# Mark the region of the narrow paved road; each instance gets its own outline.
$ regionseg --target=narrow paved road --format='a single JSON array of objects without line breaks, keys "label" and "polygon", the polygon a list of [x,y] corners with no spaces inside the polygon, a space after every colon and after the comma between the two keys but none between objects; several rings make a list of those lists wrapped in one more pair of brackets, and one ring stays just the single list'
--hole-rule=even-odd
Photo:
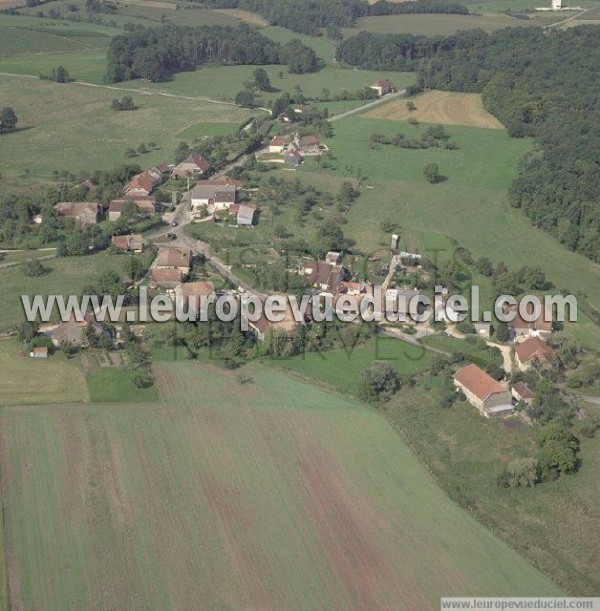
[{"label": "narrow paved road", "polygon": [[364,111],[368,109],[402,96],[406,95],[406,88],[405,88],[395,93],[389,94],[358,107],[333,116],[328,118],[328,122],[334,122],[343,119],[347,117]]}]

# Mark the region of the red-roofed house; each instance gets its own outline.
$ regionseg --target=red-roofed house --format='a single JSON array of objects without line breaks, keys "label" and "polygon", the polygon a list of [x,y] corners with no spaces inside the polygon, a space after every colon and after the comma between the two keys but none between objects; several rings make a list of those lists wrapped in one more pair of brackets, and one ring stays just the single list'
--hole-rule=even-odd
[{"label": "red-roofed house", "polygon": [[148,170],[134,176],[125,186],[123,190],[123,193],[130,196],[149,196],[157,185],[158,186],[162,181],[162,176],[155,172]]},{"label": "red-roofed house", "polygon": [[84,227],[89,225],[96,224],[98,221],[101,209],[100,203],[95,202],[59,202],[54,207],[58,215],[64,217],[74,219],[79,225]]},{"label": "red-roofed house", "polygon": [[[553,324],[552,320],[553,318],[551,310],[546,310],[542,307],[539,316],[532,321],[525,320],[519,313],[519,303],[512,306],[506,306],[504,309],[505,313],[514,312],[514,318],[507,322],[509,329],[518,336],[534,336],[547,335],[551,333]],[[533,304],[527,303],[527,312],[533,316],[534,310]]]},{"label": "red-roofed house", "polygon": [[154,200],[150,197],[131,197],[131,198],[111,200],[108,210],[108,219],[111,221],[116,221],[122,216],[123,208],[127,203],[134,205],[137,209],[138,213],[142,214],[151,215],[155,214],[155,209],[156,211]]},{"label": "red-roofed house", "polygon": [[269,153],[282,153],[287,145],[289,141],[286,137],[282,136],[274,136],[269,143]]},{"label": "red-roofed house", "polygon": [[181,283],[190,270],[192,258],[192,250],[180,247],[161,247],[155,260],[151,268],[151,278],[158,284],[165,286],[171,286],[174,288],[177,284]]},{"label": "red-roofed house", "polygon": [[515,357],[520,370],[527,370],[535,363],[541,363],[555,358],[555,350],[538,337],[530,337],[515,347]]},{"label": "red-roofed house", "polygon": [[387,79],[379,79],[372,84],[369,88],[375,90],[380,98],[381,97],[389,93],[396,91],[396,87]]},{"label": "red-roofed house", "polygon": [[113,246],[119,250],[135,252],[142,252],[143,248],[143,236],[140,234],[133,234],[127,235],[113,236],[111,240]]},{"label": "red-roofed house", "polygon": [[191,177],[197,175],[206,175],[209,171],[211,167],[208,161],[203,156],[196,154],[192,154],[185,159],[173,169],[173,176],[176,178],[180,178]]},{"label": "red-roofed house", "polygon": [[464,393],[470,403],[477,407],[481,413],[486,417],[509,414],[514,411],[512,404],[512,396],[509,390],[499,382],[495,380],[484,371],[474,364],[470,364],[458,370],[454,376],[454,385]]}]

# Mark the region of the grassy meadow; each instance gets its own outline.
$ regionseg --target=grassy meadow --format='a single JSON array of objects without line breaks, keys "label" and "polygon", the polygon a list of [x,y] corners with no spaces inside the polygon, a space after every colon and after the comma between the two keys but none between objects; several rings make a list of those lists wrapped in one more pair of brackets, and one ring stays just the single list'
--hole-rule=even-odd
[{"label": "grassy meadow", "polygon": [[48,359],[34,359],[24,352],[15,339],[0,339],[0,366],[3,372],[0,381],[0,407],[12,405],[46,405],[53,402],[64,403],[87,401],[89,397],[85,379],[82,372],[75,361],[66,360],[63,355],[57,354]]},{"label": "grassy meadow", "polygon": [[[77,83],[61,84],[19,77],[0,77],[0,98],[6,104],[14,107],[20,119],[19,130],[2,136],[3,145],[0,151],[0,169],[4,172],[21,175],[28,167],[32,175],[51,178],[53,170],[67,170],[74,172],[83,170],[110,169],[122,163],[133,162],[148,166],[166,159],[172,159],[174,149],[181,140],[214,133],[216,124],[233,133],[251,114],[248,110],[221,104],[155,95],[132,94],[138,110],[118,113],[110,109],[111,100],[128,92],[92,87]],[[137,148],[140,143],[157,142],[161,149],[136,157],[132,162],[123,154],[127,148]]]},{"label": "grassy meadow", "polygon": [[45,261],[44,265],[49,271],[45,275],[38,277],[29,277],[25,276],[19,266],[12,267],[0,270],[0,283],[2,287],[0,294],[0,332],[11,329],[24,320],[20,295],[27,295],[31,297],[37,294],[45,296],[52,294],[58,294],[67,296],[72,294],[79,295],[84,287],[94,283],[103,272],[111,270],[123,275],[124,257],[107,253],[101,253],[87,256],[59,258]]},{"label": "grassy meadow", "polygon": [[[437,381],[432,378],[424,380],[414,388],[402,390],[384,409],[389,420],[402,434],[416,454],[446,491],[481,522],[507,542],[547,575],[551,575],[564,590],[574,596],[596,596],[600,590],[598,567],[600,563],[600,490],[597,484],[597,475],[600,468],[600,437],[582,440],[581,452],[582,468],[577,474],[531,488],[507,489],[496,486],[496,477],[509,462],[519,457],[530,456],[536,449],[528,426],[515,420],[505,421],[483,419],[468,403],[457,404],[449,409],[440,409],[433,398]],[[599,416],[599,407],[590,405],[585,408]]]},{"label": "grassy meadow", "polygon": [[243,370],[248,382],[237,382],[237,375],[202,364],[161,364],[157,371],[162,401],[153,404],[17,408],[4,411],[0,420],[0,437],[5,544],[11,608],[78,609],[87,608],[194,609],[199,599],[207,609],[349,609],[374,611],[397,607],[399,599],[406,611],[438,608],[441,595],[558,595],[560,590],[444,495],[418,463],[413,454],[383,418],[351,401],[258,366]]}]

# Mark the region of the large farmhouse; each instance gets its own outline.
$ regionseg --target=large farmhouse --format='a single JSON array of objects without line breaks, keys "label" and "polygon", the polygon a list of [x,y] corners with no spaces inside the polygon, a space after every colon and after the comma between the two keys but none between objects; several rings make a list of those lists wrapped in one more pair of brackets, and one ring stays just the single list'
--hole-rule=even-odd
[{"label": "large farmhouse", "polygon": [[470,364],[456,371],[454,378],[454,385],[464,393],[468,401],[472,404],[486,417],[510,414],[514,411],[511,392],[499,382],[495,380],[484,371],[474,364]]},{"label": "large farmhouse", "polygon": [[209,163],[202,155],[192,154],[185,159],[174,168],[172,174],[176,178],[184,178],[196,176],[204,176],[210,171],[211,167]]},{"label": "large farmhouse", "polygon": [[84,227],[98,223],[101,208],[100,204],[96,202],[59,202],[53,207],[59,216],[74,219],[78,225]]}]

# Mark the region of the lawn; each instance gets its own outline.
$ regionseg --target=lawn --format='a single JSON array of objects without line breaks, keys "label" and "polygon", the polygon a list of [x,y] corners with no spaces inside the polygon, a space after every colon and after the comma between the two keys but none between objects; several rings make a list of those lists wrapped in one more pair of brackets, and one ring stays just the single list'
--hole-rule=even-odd
[{"label": "lawn", "polygon": [[118,403],[141,402],[141,403],[153,401],[158,398],[155,386],[140,389],[135,386],[133,381],[134,373],[132,372],[112,367],[104,367],[88,376],[87,381],[89,391],[90,401],[98,403],[118,402]]},{"label": "lawn", "polygon": [[238,374],[203,365],[178,363],[158,366],[160,403],[9,409],[0,418],[0,437],[5,546],[10,580],[10,608],[78,609],[91,608],[164,609],[197,609],[199,599],[204,609],[379,610],[401,607],[407,611],[437,609],[441,595],[553,596],[560,590],[451,501],[438,489],[401,439],[380,415],[329,392],[323,391],[259,366],[244,369],[245,383],[240,383]]},{"label": "lawn", "polygon": [[378,336],[363,344],[321,352],[310,352],[290,358],[274,359],[265,363],[291,371],[341,391],[353,394],[357,392],[362,372],[376,360],[387,361],[402,375],[410,375],[426,371],[430,366],[434,353],[393,338]]},{"label": "lawn", "polygon": [[[600,489],[596,483],[600,465],[600,437],[582,440],[581,452],[582,468],[577,474],[531,488],[506,489],[496,486],[496,478],[506,464],[518,457],[529,456],[536,451],[528,426],[514,421],[498,421],[483,419],[470,404],[457,404],[449,409],[441,409],[436,405],[433,392],[436,380],[428,380],[414,388],[402,392],[385,409],[390,420],[403,434],[417,455],[447,492],[464,507],[548,575],[552,576],[571,596],[597,596],[600,589]],[[587,407],[598,415],[598,406]]]},{"label": "lawn", "polygon": [[[20,77],[0,76],[0,96],[4,104],[14,107],[19,119],[20,131],[3,135],[3,146],[0,152],[0,172],[5,173],[22,174],[27,167],[33,176],[51,177],[53,170],[66,170],[76,172],[84,170],[111,169],[122,163],[133,162],[147,167],[162,160],[171,160],[176,146],[182,139],[223,132],[228,128],[233,133],[251,114],[246,109],[200,101],[156,95],[132,94],[139,109],[128,112],[116,112],[110,109],[111,100],[129,92],[94,87],[73,83],[64,85]],[[130,160],[124,156],[124,151],[152,141],[156,142],[161,148]]]},{"label": "lawn", "polygon": [[0,332],[12,328],[24,320],[20,295],[26,294],[32,297],[37,294],[45,296],[52,294],[58,294],[67,296],[71,294],[79,295],[84,287],[94,283],[99,276],[104,272],[111,269],[122,274],[124,257],[105,253],[81,257],[71,257],[54,259],[44,262],[44,266],[50,270],[47,274],[36,278],[24,276],[19,266],[0,270],[0,281],[2,288],[0,295]]},{"label": "lawn", "polygon": [[19,405],[45,405],[53,403],[69,403],[88,400],[88,392],[83,374],[73,361],[66,360],[63,355],[58,353],[47,359],[34,359],[29,357],[14,339],[0,339],[0,366],[2,373],[0,380],[0,406]]},{"label": "lawn", "polygon": [[[510,207],[506,195],[520,156],[532,146],[529,141],[509,138],[505,131],[453,126],[446,127],[447,132],[461,148],[453,152],[440,149],[411,150],[385,145],[375,149],[370,148],[369,137],[374,132],[392,135],[400,131],[410,138],[418,138],[427,126],[414,126],[401,122],[354,117],[334,124],[335,137],[327,141],[333,155],[330,169],[321,170],[314,164],[309,164],[295,175],[312,184],[327,180],[354,179],[358,174],[364,177],[366,186],[357,202],[351,208],[343,233],[357,240],[359,247],[365,250],[376,249],[389,240],[381,228],[381,220],[389,218],[398,222],[401,236],[404,232],[420,232],[439,233],[469,249],[475,257],[487,256],[495,262],[504,261],[512,270],[527,265],[539,265],[558,289],[583,290],[593,306],[600,307],[600,267],[581,256],[567,250],[545,232],[534,227],[521,212]],[[431,186],[423,179],[422,170],[428,162],[437,162],[446,181]],[[599,337],[597,328],[583,321],[578,324],[586,328],[588,337],[581,337],[590,346],[596,345]]]}]

